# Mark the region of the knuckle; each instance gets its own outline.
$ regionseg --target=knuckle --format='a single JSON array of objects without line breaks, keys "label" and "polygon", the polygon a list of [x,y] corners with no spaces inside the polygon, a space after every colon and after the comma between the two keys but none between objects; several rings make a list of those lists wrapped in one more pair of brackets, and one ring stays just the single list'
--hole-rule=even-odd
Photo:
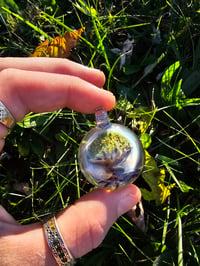
[{"label": "knuckle", "polygon": [[12,84],[12,82],[14,74],[14,69],[10,68],[7,68],[0,71],[0,85],[5,85],[3,86],[7,85],[7,86],[11,84]]}]

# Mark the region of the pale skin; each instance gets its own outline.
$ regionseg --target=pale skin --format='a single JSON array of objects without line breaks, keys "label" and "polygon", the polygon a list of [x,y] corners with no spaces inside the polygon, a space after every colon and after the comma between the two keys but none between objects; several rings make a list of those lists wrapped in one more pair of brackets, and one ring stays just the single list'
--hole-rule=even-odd
[{"label": "pale skin", "polygon": [[[38,112],[53,111],[65,107],[88,114],[93,113],[97,107],[102,106],[107,110],[113,109],[115,102],[115,98],[112,93],[99,89],[104,85],[105,77],[101,71],[83,66],[65,59],[35,58],[0,58],[0,99],[13,115],[17,122],[22,120],[25,114],[31,111]],[[102,241],[110,228],[117,218],[126,212],[139,202],[141,197],[140,191],[135,185],[129,185],[111,192],[100,189],[94,191],[87,194],[75,202],[75,203],[56,215],[58,225],[65,241],[74,258],[78,258],[86,254],[99,245]],[[49,249],[45,239],[41,223],[37,223],[28,225],[21,225],[0,205],[0,266],[8,266],[35,265],[39,266],[50,265],[57,265]],[[2,150],[5,142],[4,138],[8,131],[4,125],[0,124],[0,150]]]}]

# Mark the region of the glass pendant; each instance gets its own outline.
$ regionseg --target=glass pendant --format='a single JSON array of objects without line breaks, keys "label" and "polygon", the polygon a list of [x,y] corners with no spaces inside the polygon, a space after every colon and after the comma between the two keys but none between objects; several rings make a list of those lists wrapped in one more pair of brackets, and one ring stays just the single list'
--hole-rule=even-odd
[{"label": "glass pendant", "polygon": [[141,143],[136,134],[126,127],[120,124],[112,123],[110,121],[107,112],[100,106],[96,111],[95,115],[96,117],[96,127],[89,131],[80,143],[78,156],[80,168],[83,174],[89,182],[97,187],[112,189],[114,189],[134,182],[143,170],[144,162],[144,151]]}]

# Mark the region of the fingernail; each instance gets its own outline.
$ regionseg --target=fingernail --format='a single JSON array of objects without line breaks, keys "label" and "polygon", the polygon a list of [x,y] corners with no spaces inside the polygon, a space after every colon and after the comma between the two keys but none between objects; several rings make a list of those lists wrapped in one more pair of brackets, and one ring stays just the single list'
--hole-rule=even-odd
[{"label": "fingernail", "polygon": [[110,91],[103,89],[103,91],[104,93],[109,95],[115,98],[115,95]]},{"label": "fingernail", "polygon": [[99,71],[97,72],[102,72],[102,73],[104,72],[99,69],[92,67],[83,65],[84,68],[90,70]]},{"label": "fingernail", "polygon": [[119,202],[117,212],[118,210],[118,216],[120,216],[129,211],[133,206],[137,204],[139,200],[138,195],[133,194],[133,193],[134,192],[129,189],[127,189],[123,194],[122,192],[121,198]]}]

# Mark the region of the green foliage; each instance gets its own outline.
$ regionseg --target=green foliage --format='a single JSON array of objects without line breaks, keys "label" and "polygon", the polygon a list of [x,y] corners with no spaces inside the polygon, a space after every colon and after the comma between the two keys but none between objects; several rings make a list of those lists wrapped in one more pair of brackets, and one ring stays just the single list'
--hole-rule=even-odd
[{"label": "green foliage", "polygon": [[142,174],[142,176],[145,181],[149,186],[151,190],[151,191],[146,190],[148,189],[141,188],[142,195],[144,199],[150,201],[155,200],[156,205],[158,205],[163,204],[170,195],[171,194],[171,190],[175,185],[176,184],[165,185],[165,180],[166,174],[164,169],[159,169],[157,165],[155,160],[149,155],[147,151],[145,153],[145,169]]},{"label": "green foliage", "polygon": [[[182,84],[183,80],[182,79],[178,80],[178,74],[176,78],[174,78],[174,75],[179,68],[180,67],[180,63],[181,62],[177,61],[167,69],[163,75],[161,83],[161,97],[164,101],[167,104],[175,106],[179,109],[186,105],[200,103],[200,102],[199,98],[194,99],[186,99],[186,97],[182,89]],[[187,90],[186,86],[192,86],[192,89],[191,89],[189,94],[196,90],[197,87],[199,82],[197,76],[198,73],[194,72],[186,79],[185,84],[185,90],[187,93],[188,89]],[[174,84],[173,82],[173,78],[175,79]],[[195,85],[194,87],[194,83],[196,83]]]},{"label": "green foliage", "polygon": [[0,7],[2,8],[3,7],[8,8],[14,11],[19,11],[19,8],[17,4],[14,0],[0,0]]},{"label": "green foliage", "polygon": [[179,106],[179,102],[178,102],[182,97],[181,92],[181,88],[182,80],[176,81],[172,86],[171,84],[173,75],[180,66],[180,61],[176,62],[167,69],[163,75],[161,83],[161,96],[163,100],[164,100],[169,104],[173,105],[175,104],[177,108]]},{"label": "green foliage", "polygon": [[[148,152],[144,172],[136,182],[143,194],[143,200],[147,232],[143,233],[125,216],[121,217],[113,227],[100,247],[78,261],[78,265],[199,265],[200,259],[199,237],[200,231],[200,141],[199,137],[200,127],[200,26],[199,17],[200,1],[160,1],[156,0],[131,1],[57,0],[0,0],[0,56],[29,56],[38,44],[46,38],[52,38],[58,35],[63,35],[65,31],[85,27],[85,31],[76,47],[72,52],[71,60],[93,67],[99,68],[105,73],[107,80],[104,88],[113,92],[117,99],[117,105],[110,113],[113,122],[123,123],[137,133]],[[45,214],[59,211],[91,189],[79,171],[77,160],[78,145],[85,134],[94,124],[94,117],[82,115],[67,109],[63,109],[50,113],[36,114],[30,113],[19,123],[7,137],[5,147],[0,159],[0,202],[22,223],[34,222]],[[114,53],[128,37],[133,46],[132,54],[129,58],[126,51]],[[120,69],[121,59],[127,55],[124,65]]]}]

